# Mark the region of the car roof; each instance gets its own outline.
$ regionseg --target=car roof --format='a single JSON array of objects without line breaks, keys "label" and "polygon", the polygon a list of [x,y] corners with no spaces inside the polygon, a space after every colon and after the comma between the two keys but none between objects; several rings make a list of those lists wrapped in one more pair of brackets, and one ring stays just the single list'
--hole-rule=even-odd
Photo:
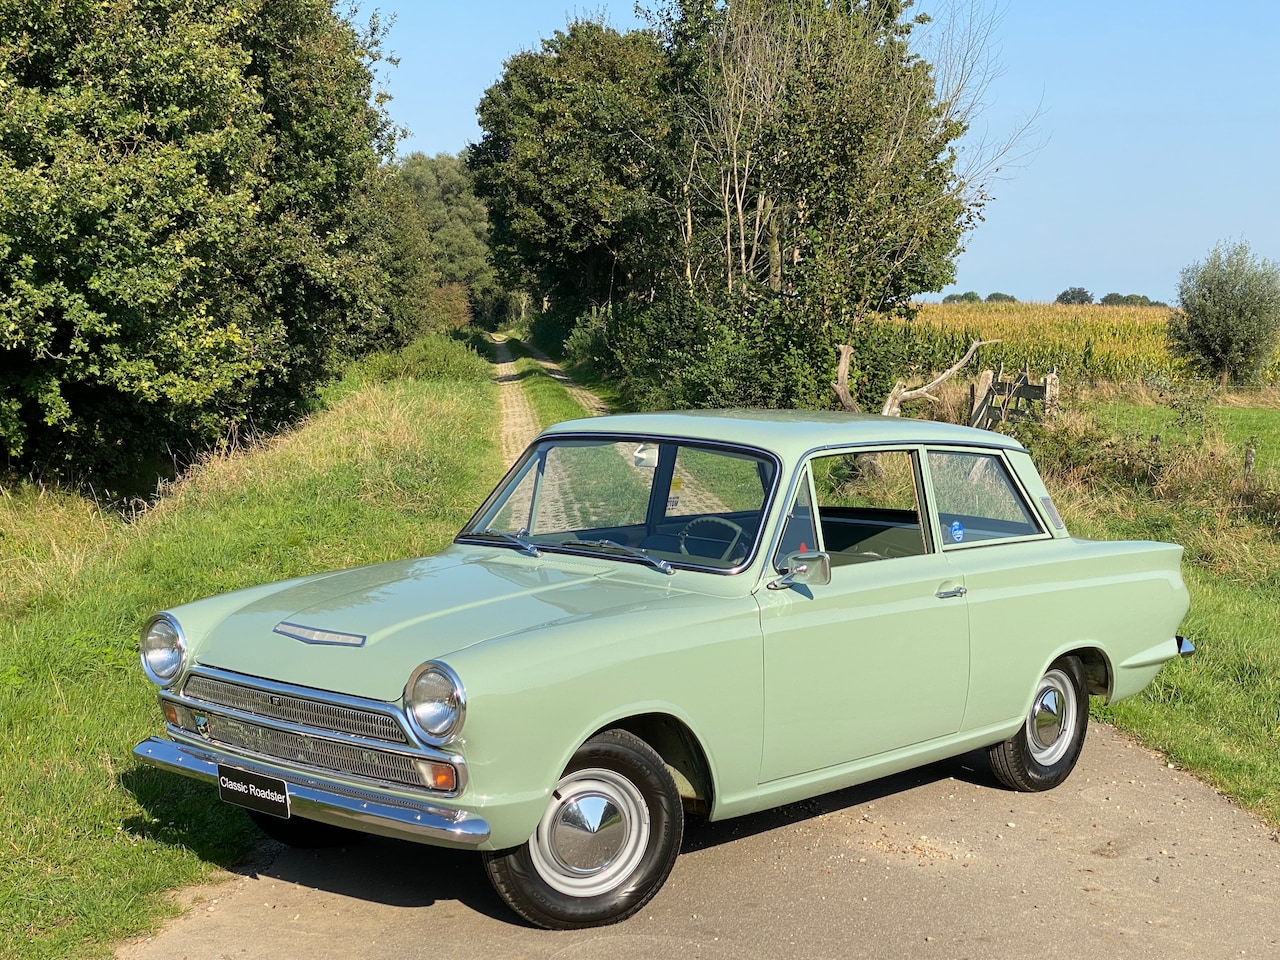
[{"label": "car roof", "polygon": [[600,433],[705,440],[760,447],[788,458],[823,446],[894,443],[923,443],[973,445],[1018,450],[1024,449],[1015,439],[989,431],[935,421],[824,411],[729,409],[610,415],[562,422],[546,429],[544,435]]}]

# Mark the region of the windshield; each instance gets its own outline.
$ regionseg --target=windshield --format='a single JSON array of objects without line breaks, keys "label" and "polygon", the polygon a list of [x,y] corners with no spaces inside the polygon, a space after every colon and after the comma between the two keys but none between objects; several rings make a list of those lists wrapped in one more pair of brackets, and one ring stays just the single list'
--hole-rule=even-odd
[{"label": "windshield", "polygon": [[481,541],[524,551],[586,552],[663,568],[665,564],[727,571],[741,567],[753,556],[764,514],[777,474],[776,461],[759,452],[672,440],[564,437],[547,439],[536,446],[459,535],[458,540]]}]

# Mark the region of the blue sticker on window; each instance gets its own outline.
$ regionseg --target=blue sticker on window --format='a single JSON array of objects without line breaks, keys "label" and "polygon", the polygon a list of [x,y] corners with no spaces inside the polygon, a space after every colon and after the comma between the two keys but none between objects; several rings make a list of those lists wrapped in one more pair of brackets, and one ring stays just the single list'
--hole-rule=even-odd
[{"label": "blue sticker on window", "polygon": [[953,521],[949,529],[950,535],[954,543],[959,543],[963,542],[965,533],[962,524],[958,521]]}]

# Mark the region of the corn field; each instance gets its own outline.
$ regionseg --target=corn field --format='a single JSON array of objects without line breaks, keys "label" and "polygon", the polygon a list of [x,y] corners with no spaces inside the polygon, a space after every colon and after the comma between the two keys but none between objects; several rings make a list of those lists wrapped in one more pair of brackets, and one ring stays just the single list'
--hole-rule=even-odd
[{"label": "corn field", "polygon": [[1027,365],[1036,377],[1055,367],[1062,377],[1076,382],[1182,380],[1190,376],[1185,365],[1171,354],[1165,337],[1170,307],[1082,306],[1033,303],[959,303],[922,305],[916,318],[904,327],[902,334],[911,338],[922,352],[921,361],[942,369],[960,357],[973,339],[1002,341],[982,348],[977,357],[980,367],[1015,371]]}]

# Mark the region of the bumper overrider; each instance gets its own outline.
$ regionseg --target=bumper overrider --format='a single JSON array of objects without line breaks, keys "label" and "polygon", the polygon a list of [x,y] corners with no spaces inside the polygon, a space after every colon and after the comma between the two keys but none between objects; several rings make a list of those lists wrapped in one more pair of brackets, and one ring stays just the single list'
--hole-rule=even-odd
[{"label": "bumper overrider", "polygon": [[[222,799],[281,816],[297,816],[369,833],[442,845],[468,847],[486,843],[491,833],[486,820],[442,802],[459,794],[466,785],[466,767],[460,756],[417,742],[400,712],[389,705],[337,696],[215,670],[201,669],[185,678],[181,690],[162,691],[159,700],[166,717],[168,738],[152,737],[138,744],[133,753],[139,760],[172,772],[218,785]],[[247,795],[256,777],[273,800],[264,807]]]}]

